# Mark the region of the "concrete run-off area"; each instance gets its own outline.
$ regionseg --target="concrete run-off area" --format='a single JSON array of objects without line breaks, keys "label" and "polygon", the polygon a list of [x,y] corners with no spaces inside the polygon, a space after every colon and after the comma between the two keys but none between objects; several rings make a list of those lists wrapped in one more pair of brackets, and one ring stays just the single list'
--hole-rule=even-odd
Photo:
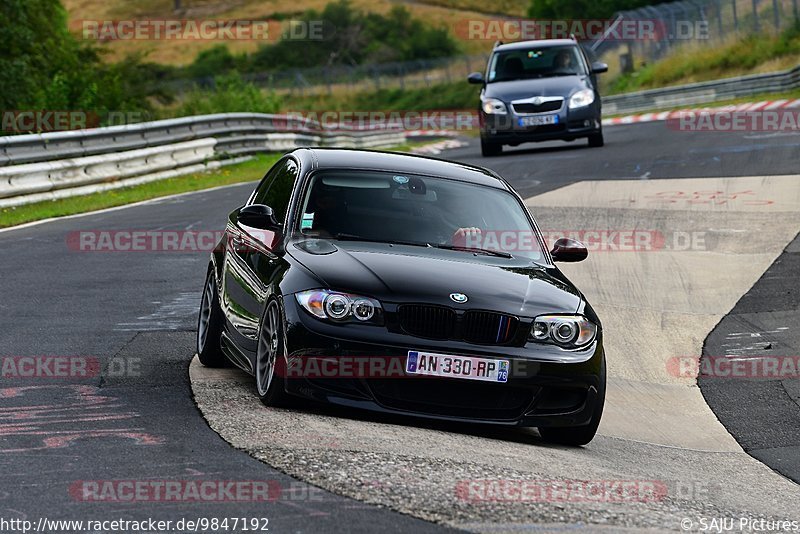
[{"label": "concrete run-off area", "polygon": [[[195,360],[189,369],[196,402],[213,429],[232,445],[293,476],[339,494],[388,507],[421,518],[475,531],[562,530],[680,530],[688,518],[696,528],[701,517],[796,519],[800,488],[743,452],[707,406],[692,375],[682,372],[676,358],[700,358],[704,339],[800,231],[800,182],[796,176],[580,182],[526,200],[543,230],[594,232],[633,230],[660,236],[653,245],[624,250],[599,246],[584,263],[562,266],[565,273],[586,295],[603,321],[609,373],[608,403],[598,437],[585,448],[567,448],[544,444],[534,430],[506,429],[371,416],[349,411],[304,407],[293,410],[267,409],[257,400],[251,378],[238,371],[205,369]],[[464,487],[525,483],[550,485],[590,483],[610,485],[623,482],[661,490],[639,499],[563,498],[562,494],[545,493],[532,500],[484,498],[462,491]]]}]

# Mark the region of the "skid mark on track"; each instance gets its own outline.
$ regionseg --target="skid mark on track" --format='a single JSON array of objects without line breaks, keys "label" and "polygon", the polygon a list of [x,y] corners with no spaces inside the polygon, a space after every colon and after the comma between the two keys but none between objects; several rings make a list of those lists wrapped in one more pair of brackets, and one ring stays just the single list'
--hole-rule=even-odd
[{"label": "skid mark on track", "polygon": [[115,327],[114,331],[131,331],[138,332],[172,330],[183,330],[194,323],[199,303],[199,292],[183,292],[169,302],[153,301],[152,303],[155,307],[155,311],[147,315],[140,316],[134,321],[118,323]]},{"label": "skid mark on track", "polygon": [[[25,453],[36,451],[65,448],[82,439],[103,439],[107,438],[122,439],[136,445],[159,445],[165,442],[164,438],[153,435],[136,425],[139,415],[116,398],[100,394],[100,390],[94,386],[82,385],[42,385],[38,386],[13,387],[0,389],[0,398],[3,402],[0,412],[0,454]],[[58,398],[58,403],[40,402],[48,398]]]}]

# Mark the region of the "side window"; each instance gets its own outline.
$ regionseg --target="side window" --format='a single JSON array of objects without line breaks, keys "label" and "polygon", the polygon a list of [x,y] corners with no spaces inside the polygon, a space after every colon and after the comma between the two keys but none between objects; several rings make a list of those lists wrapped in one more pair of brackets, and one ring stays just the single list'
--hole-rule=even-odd
[{"label": "side window", "polygon": [[253,198],[252,204],[263,204],[269,206],[274,210],[276,219],[282,222],[285,218],[294,184],[297,178],[299,171],[299,167],[294,159],[288,158],[277,167],[260,185]]}]

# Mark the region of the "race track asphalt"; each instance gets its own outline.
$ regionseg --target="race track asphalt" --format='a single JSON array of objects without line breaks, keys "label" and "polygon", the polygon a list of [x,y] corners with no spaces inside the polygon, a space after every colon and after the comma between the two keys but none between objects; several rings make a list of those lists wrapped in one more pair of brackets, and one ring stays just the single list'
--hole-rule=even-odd
[{"label": "race track asphalt", "polygon": [[[4,399],[0,419],[0,460],[5,477],[0,488],[0,517],[84,519],[215,517],[269,517],[272,532],[390,531],[433,531],[444,528],[391,510],[327,492],[316,492],[225,442],[208,425],[196,408],[186,371],[193,351],[193,334],[207,254],[166,252],[91,253],[71,251],[66,242],[71,232],[98,230],[221,230],[226,214],[243,202],[253,185],[248,184],[154,201],[131,207],[53,221],[0,233],[4,272],[0,285],[0,357],[50,355],[96,358],[103,372],[84,380],[3,376],[0,394]],[[474,139],[466,147],[444,152],[441,157],[489,166],[506,176],[526,199],[581,181],[771,176],[794,174],[800,151],[800,137],[791,135],[692,133],[670,131],[661,123],[607,128],[607,147],[589,150],[576,143],[523,146],[496,158],[481,159]],[[89,502],[73,491],[80,482],[113,480],[269,480],[285,488],[276,502]],[[605,446],[619,457],[638,445],[604,436],[582,452],[546,447],[536,440],[522,440],[529,451],[584,466],[602,464]],[[653,518],[630,527],[666,528],[673,513],[676,527],[681,510],[663,506]],[[560,510],[564,522],[583,521],[582,508]],[[627,525],[612,518],[586,513],[593,524]],[[453,522],[455,526],[488,531],[500,525]],[[291,473],[303,458],[286,458],[278,467]],[[655,445],[642,445],[636,455],[663,454]],[[785,332],[787,347],[799,347],[796,330]],[[767,495],[789,488],[779,481],[771,488],[758,488]],[[118,373],[120,361],[140,366],[134,371]],[[491,436],[518,447],[519,436]],[[785,402],[786,416],[797,419],[797,406]],[[361,457],[365,470],[384,456]],[[540,520],[559,524],[558,514],[543,513]],[[606,466],[596,473],[611,476],[617,466]],[[718,456],[716,469],[724,471],[724,456]],[[759,451],[770,449],[769,443],[752,446]],[[334,469],[324,463],[311,470]],[[782,454],[798,454],[789,445]],[[335,466],[347,478],[347,466]],[[761,476],[754,465],[753,481]],[[234,397],[229,408],[240,405]],[[687,511],[702,513],[702,506]],[[700,453],[693,459],[708,461]],[[762,304],[769,312],[769,298]],[[256,428],[268,435],[270,428]],[[456,439],[469,439],[456,432]]]}]

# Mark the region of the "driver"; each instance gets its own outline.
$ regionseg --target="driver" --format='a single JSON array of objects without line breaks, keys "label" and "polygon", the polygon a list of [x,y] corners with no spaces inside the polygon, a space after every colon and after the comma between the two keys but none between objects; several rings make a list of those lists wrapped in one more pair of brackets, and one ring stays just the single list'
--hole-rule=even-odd
[{"label": "driver", "polygon": [[443,222],[450,227],[456,226],[457,228],[450,238],[450,244],[461,247],[474,248],[481,248],[482,236],[482,229],[474,224],[477,222],[469,215],[475,213],[475,206],[468,203],[465,198],[453,195],[449,195],[443,199],[442,206],[443,211],[442,214]]},{"label": "driver", "polygon": [[570,71],[574,70],[573,55],[570,51],[566,50],[562,50],[557,53],[554,64],[556,70],[561,71]]},{"label": "driver", "polygon": [[317,233],[318,237],[327,238],[331,238],[344,231],[347,210],[345,202],[337,195],[335,190],[320,183],[316,185],[312,193],[309,203],[309,210],[313,210],[314,216],[312,230]]}]

